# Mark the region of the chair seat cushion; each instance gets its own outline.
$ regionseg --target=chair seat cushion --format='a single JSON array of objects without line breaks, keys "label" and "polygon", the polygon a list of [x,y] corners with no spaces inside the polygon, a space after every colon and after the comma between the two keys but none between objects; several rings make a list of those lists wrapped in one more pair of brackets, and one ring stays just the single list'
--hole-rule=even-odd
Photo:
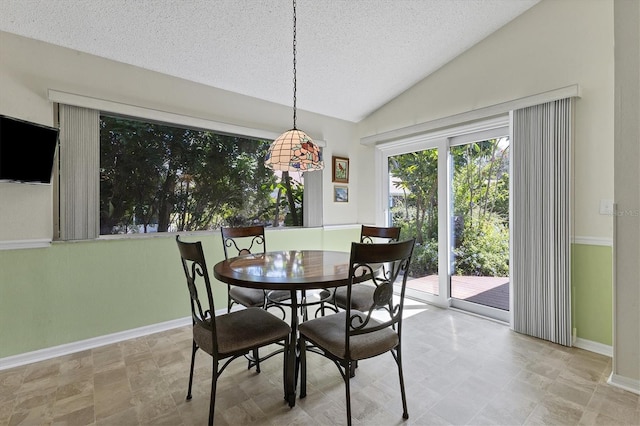
[{"label": "chair seat cushion", "polygon": [[[373,298],[375,287],[371,285],[363,284],[356,284],[352,286],[351,303],[351,308],[360,311],[369,311],[373,304]],[[339,308],[346,309],[347,305],[347,286],[342,287],[338,287],[335,292],[335,303]]]},{"label": "chair seat cushion", "polygon": [[[288,339],[291,329],[287,323],[261,308],[249,308],[217,316],[216,323],[218,350],[221,359],[237,354],[243,354],[251,349],[280,341],[284,339]],[[197,323],[193,328],[193,334],[196,344],[203,350],[209,354],[213,354],[212,334],[210,328]]]},{"label": "chair seat cushion", "polygon": [[[345,339],[346,311],[303,322],[299,327],[300,334],[324,350],[341,359],[346,359]],[[397,346],[399,342],[398,334],[389,327],[377,331],[360,335],[352,336],[350,340],[350,360],[358,360],[373,357],[386,352]],[[371,327],[381,324],[376,320],[371,318],[367,327]],[[365,318],[365,313],[351,310],[351,314]]]},{"label": "chair seat cushion", "polygon": [[332,295],[332,291],[333,292],[336,290],[334,289],[322,289],[319,294],[319,298],[323,300],[325,299],[329,299]]},{"label": "chair seat cushion", "polygon": [[[229,290],[229,297],[237,303],[246,307],[262,307],[264,304],[264,291],[260,289],[239,287],[240,286],[232,286]],[[290,292],[285,290],[275,290],[270,292],[270,299],[273,301],[280,301],[288,299],[290,296]]]},{"label": "chair seat cushion", "polygon": [[271,290],[273,291],[268,291],[268,297],[270,301],[279,302],[290,299],[291,295],[291,292],[286,290]]}]

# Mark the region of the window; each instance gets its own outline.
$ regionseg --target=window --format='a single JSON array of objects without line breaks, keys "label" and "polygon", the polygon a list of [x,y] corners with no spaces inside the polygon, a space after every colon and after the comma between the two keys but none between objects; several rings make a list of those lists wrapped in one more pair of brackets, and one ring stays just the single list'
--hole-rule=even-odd
[{"label": "window", "polygon": [[79,104],[100,105],[102,110],[58,103],[60,134],[59,171],[55,176],[54,235],[58,240],[77,240],[97,238],[101,235],[208,230],[215,229],[222,225],[233,226],[260,224],[271,227],[322,225],[322,172],[300,173],[274,172],[263,165],[266,150],[275,136],[271,132],[83,97],[56,93],[63,98]]},{"label": "window", "polygon": [[293,176],[291,187],[293,198],[289,200],[281,175],[264,166],[263,160],[271,141],[221,134],[206,130],[200,130],[106,115],[100,116],[100,235],[113,234],[212,230],[223,226],[240,226],[258,224],[269,226],[288,226],[301,224],[303,188],[300,176]]}]

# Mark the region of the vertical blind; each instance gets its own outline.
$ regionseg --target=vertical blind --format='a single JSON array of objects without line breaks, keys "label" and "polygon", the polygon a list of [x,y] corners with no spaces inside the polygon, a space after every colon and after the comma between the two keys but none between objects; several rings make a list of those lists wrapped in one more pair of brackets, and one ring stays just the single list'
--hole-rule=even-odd
[{"label": "vertical blind", "polygon": [[60,175],[59,179],[60,195],[60,240],[93,239],[99,237],[99,159],[100,155],[99,134],[99,111],[90,109],[60,104],[59,109],[60,133]]},{"label": "vertical blind", "polygon": [[572,344],[570,285],[571,211],[571,168],[572,100],[568,98],[513,111],[513,217],[512,221],[513,245],[512,285],[513,291],[513,330],[567,346]]}]

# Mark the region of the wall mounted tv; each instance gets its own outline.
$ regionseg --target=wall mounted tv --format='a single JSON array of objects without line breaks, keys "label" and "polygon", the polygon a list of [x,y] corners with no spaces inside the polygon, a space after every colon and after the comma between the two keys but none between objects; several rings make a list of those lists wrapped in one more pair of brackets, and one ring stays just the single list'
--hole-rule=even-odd
[{"label": "wall mounted tv", "polygon": [[59,129],[0,115],[0,182],[4,181],[49,184],[51,180],[56,149],[58,142]]}]

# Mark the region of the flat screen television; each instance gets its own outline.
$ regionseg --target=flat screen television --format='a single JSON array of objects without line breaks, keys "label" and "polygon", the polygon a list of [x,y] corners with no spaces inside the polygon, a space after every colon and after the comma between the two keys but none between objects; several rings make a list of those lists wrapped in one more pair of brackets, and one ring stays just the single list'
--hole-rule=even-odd
[{"label": "flat screen television", "polygon": [[58,140],[59,129],[0,115],[0,181],[35,183],[42,183],[47,184],[51,182],[54,161]]}]

